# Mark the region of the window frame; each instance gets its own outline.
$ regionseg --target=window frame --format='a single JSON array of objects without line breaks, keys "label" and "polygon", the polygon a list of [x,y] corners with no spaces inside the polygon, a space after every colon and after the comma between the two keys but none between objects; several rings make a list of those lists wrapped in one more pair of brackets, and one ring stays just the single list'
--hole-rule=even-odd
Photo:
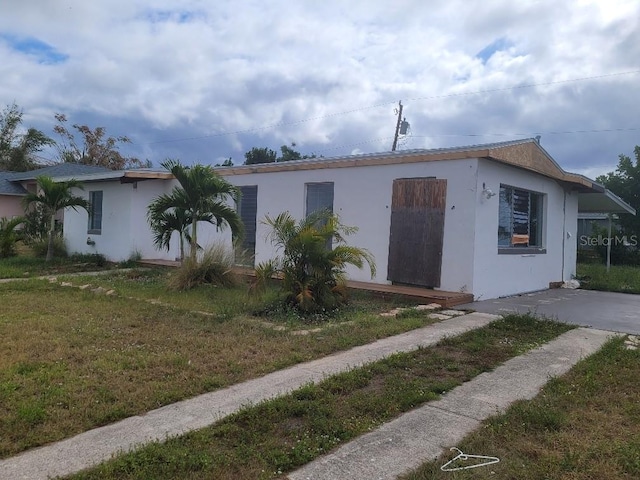
[{"label": "window frame", "polygon": [[[95,190],[93,191],[89,191],[89,200],[88,216],[87,233],[89,234],[100,235],[102,230],[103,206],[104,194],[103,190]],[[100,197],[98,202],[95,197]]]},{"label": "window frame", "polygon": [[[499,254],[546,254],[545,216],[546,194],[512,185],[500,184],[498,215],[497,245]],[[503,217],[505,213],[509,214],[509,229],[505,232],[501,233]],[[526,245],[521,245],[513,242],[515,236],[523,236],[527,237]],[[524,194],[527,194],[526,206],[527,210],[526,217],[526,223],[522,221],[523,217]],[[503,212],[504,198],[508,194],[509,211]],[[511,237],[508,245],[501,243],[501,237],[504,237],[505,233]],[[533,235],[538,238],[535,245],[530,245],[529,241]],[[520,210],[518,213],[516,202],[520,203]],[[526,233],[521,229],[526,225]],[[534,211],[535,218],[531,218]]]},{"label": "window frame", "polygon": [[314,187],[330,187],[331,191],[331,204],[330,208],[325,207],[323,208],[328,209],[332,214],[334,210],[333,208],[335,199],[335,189],[334,182],[329,181],[327,182],[309,182],[305,183],[305,217],[307,217],[314,212],[322,209],[315,208],[310,210],[310,186],[313,190]]}]

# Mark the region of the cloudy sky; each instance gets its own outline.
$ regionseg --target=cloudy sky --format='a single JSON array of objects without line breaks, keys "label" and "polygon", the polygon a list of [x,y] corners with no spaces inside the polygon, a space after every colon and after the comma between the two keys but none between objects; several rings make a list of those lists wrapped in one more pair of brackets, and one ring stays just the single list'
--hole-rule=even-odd
[{"label": "cloudy sky", "polygon": [[24,111],[25,125],[36,127],[53,136],[54,112],[65,113],[71,122],[105,127],[110,135],[126,135],[134,142],[122,151],[157,164],[168,156],[190,162],[215,163],[229,157],[242,164],[245,152],[255,146],[277,147],[294,142],[302,153],[331,156],[391,150],[399,99],[411,130],[400,142],[400,149],[449,147],[542,136],[542,145],[567,170],[594,176],[614,169],[619,153],[631,154],[640,139],[640,4],[637,0],[541,0],[535,1],[475,0],[322,0],[0,0],[0,107],[16,102]]}]

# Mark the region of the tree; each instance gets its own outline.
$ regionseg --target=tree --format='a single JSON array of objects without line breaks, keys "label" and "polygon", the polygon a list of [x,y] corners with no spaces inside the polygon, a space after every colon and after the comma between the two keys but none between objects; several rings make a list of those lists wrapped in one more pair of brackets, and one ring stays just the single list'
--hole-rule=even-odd
[{"label": "tree", "polygon": [[169,250],[171,238],[174,232],[178,232],[180,248],[180,260],[184,262],[185,252],[184,246],[186,241],[190,241],[190,237],[188,233],[188,229],[192,222],[189,214],[184,210],[180,208],[175,208],[171,210],[158,211],[153,203],[146,214],[154,236],[154,244],[156,248]]},{"label": "tree", "polygon": [[235,166],[231,157],[227,158],[229,159],[225,159],[222,163],[218,163],[214,165],[217,167],[226,167]]},{"label": "tree", "polygon": [[58,113],[54,115],[58,124],[54,126],[54,132],[61,136],[62,141],[58,144],[59,154],[62,161],[67,162],[106,167],[115,170],[130,168],[139,168],[152,166],[149,161],[144,162],[134,157],[125,157],[119,151],[119,147],[123,144],[128,144],[132,142],[127,136],[111,137],[106,137],[106,131],[104,127],[97,127],[93,129],[85,125],[73,124],[72,128],[82,137],[79,145],[74,132],[66,127],[67,117],[63,114]]},{"label": "tree", "polygon": [[[271,228],[268,238],[278,251],[282,251],[282,255],[259,265],[256,269],[257,284],[260,289],[273,276],[280,276],[286,297],[286,303],[306,313],[320,312],[336,308],[346,302],[346,282],[345,271],[347,264],[362,268],[368,264],[372,278],[375,274],[375,263],[371,254],[365,249],[346,245],[345,237],[357,231],[357,227],[351,227],[341,224],[337,215],[327,210],[321,210],[315,212],[298,222],[288,212],[284,212],[273,218],[266,216],[263,223]],[[333,242],[333,248],[328,248],[328,242]]]},{"label": "tree", "polygon": [[277,154],[275,151],[265,147],[261,148],[253,147],[251,150],[245,153],[245,165],[261,164],[266,163],[275,163],[277,160]]},{"label": "tree", "polygon": [[25,222],[25,219],[21,217],[17,217],[10,219],[3,217],[0,221],[0,258],[4,258],[12,256],[16,254],[16,244],[19,238],[16,229],[17,227]]},{"label": "tree", "polygon": [[[634,153],[635,161],[623,154],[619,155],[619,161],[616,170],[605,175],[599,176],[596,180],[628,203],[638,211],[640,212],[640,146],[635,146]],[[620,214],[619,222],[624,234],[629,235],[640,235],[640,215]]]},{"label": "tree", "polygon": [[22,199],[26,209],[33,205],[40,205],[49,218],[48,245],[47,249],[46,262],[50,261],[53,257],[54,247],[55,223],[55,216],[58,211],[67,208],[71,208],[77,211],[78,207],[88,210],[89,206],[89,202],[83,198],[72,194],[72,188],[76,188],[83,189],[81,182],[73,179],[65,182],[55,182],[51,177],[45,176],[39,176],[37,179],[37,193],[30,192]]},{"label": "tree", "polygon": [[304,155],[294,149],[296,147],[296,143],[292,143],[290,147],[286,145],[282,145],[280,148],[281,154],[279,157],[274,150],[266,148],[267,147],[261,148],[254,147],[249,151],[245,153],[245,161],[244,165],[283,162],[296,160],[316,158],[316,154]]},{"label": "tree", "polygon": [[22,118],[23,113],[16,104],[12,104],[4,109],[0,114],[0,170],[19,171],[26,171],[35,169],[39,167],[35,154],[41,151],[46,147],[56,144],[53,140],[40,131],[34,128],[28,128],[25,133],[21,133]]},{"label": "tree", "polygon": [[152,228],[162,226],[162,214],[166,212],[178,215],[181,210],[191,223],[190,240],[190,259],[195,263],[198,245],[197,240],[197,226],[199,222],[207,222],[213,224],[219,229],[229,226],[234,238],[240,238],[243,234],[243,225],[235,209],[227,204],[228,200],[238,201],[240,193],[238,188],[232,185],[214,171],[212,167],[199,164],[191,166],[184,166],[179,161],[168,159],[160,165],[170,171],[180,184],[172,189],[171,193],[158,196],[150,205],[148,209],[148,219]]}]

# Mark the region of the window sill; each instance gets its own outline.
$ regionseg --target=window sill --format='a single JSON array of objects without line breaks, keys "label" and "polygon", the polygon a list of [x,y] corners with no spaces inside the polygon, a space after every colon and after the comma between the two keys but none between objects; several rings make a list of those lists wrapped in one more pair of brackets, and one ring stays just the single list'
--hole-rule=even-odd
[{"label": "window sill", "polygon": [[500,255],[504,254],[509,255],[530,255],[545,254],[547,253],[545,248],[535,247],[498,247],[498,254]]},{"label": "window sill", "polygon": [[87,234],[94,235],[101,235],[101,230],[89,230],[88,229]]}]

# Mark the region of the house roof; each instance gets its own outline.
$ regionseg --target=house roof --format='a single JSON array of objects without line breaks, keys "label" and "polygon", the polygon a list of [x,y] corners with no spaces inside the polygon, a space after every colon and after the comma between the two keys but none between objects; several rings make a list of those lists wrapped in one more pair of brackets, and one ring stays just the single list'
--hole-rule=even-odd
[{"label": "house roof", "polygon": [[84,182],[100,182],[118,180],[122,183],[132,183],[138,181],[154,179],[160,179],[169,180],[174,178],[171,173],[164,169],[159,170],[155,169],[143,168],[144,169],[121,170],[110,170],[79,175],[56,176],[56,181],[66,181],[72,178]]},{"label": "house roof", "polygon": [[609,190],[594,182],[594,184],[603,189],[603,192],[589,193],[581,193],[578,198],[578,206],[579,212],[592,213],[630,213],[634,215],[636,214],[636,210],[619,197]]},{"label": "house roof", "polygon": [[62,177],[76,177],[82,175],[109,172],[113,171],[104,167],[103,167],[66,162],[34,170],[23,172],[14,172],[11,181],[23,181],[34,180],[39,176]]},{"label": "house roof", "polygon": [[[570,189],[580,193],[580,205],[592,212],[636,213],[632,207],[601,185],[584,176],[564,171],[559,165],[544,149],[535,138],[458,147],[431,149],[416,149],[335,157],[306,159],[275,163],[226,167],[214,167],[219,174],[226,176],[249,174],[309,170],[332,168],[345,168],[427,162],[471,158],[482,158],[530,171],[554,179]],[[74,176],[78,180],[86,182],[108,181],[118,179],[123,183],[149,179],[169,179],[174,178],[167,170],[138,169],[134,170],[99,172]],[[69,179],[71,175],[59,177],[61,181]]]},{"label": "house roof", "polygon": [[17,182],[15,184],[12,180],[14,172],[0,172],[0,195],[14,195],[21,196],[26,195],[27,191],[23,188],[21,184]]}]

